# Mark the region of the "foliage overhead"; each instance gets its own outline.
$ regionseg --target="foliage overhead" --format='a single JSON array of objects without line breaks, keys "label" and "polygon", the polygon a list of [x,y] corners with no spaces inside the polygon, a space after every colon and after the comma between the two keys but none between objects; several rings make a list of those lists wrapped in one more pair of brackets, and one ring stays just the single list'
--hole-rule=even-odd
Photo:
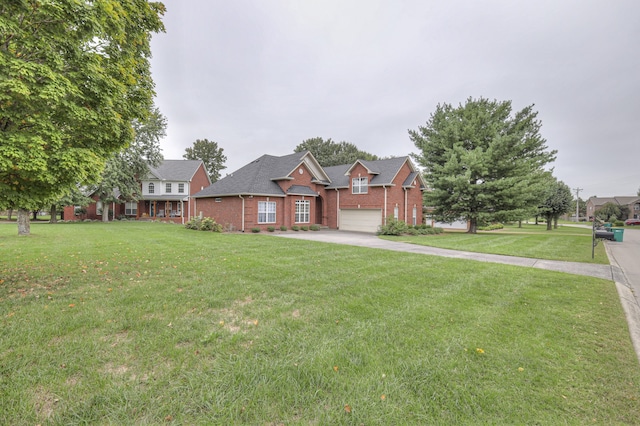
[{"label": "foliage overhead", "polygon": [[107,158],[131,142],[134,136],[132,121],[146,116],[152,104],[154,86],[150,71],[150,39],[152,33],[164,30],[161,18],[165,10],[163,3],[138,0],[73,1],[69,0],[23,0],[0,2],[0,203],[3,207],[27,209],[57,200],[77,184],[84,184],[97,180]]},{"label": "foliage overhead", "polygon": [[356,145],[343,141],[338,143],[334,142],[329,138],[325,141],[322,137],[315,137],[304,141],[295,148],[294,152],[310,151],[321,166],[326,167],[353,163],[357,160],[379,160],[378,156],[358,149]]},{"label": "foliage overhead", "polygon": [[218,146],[217,142],[206,139],[197,139],[191,147],[186,148],[183,158],[190,160],[202,160],[209,175],[209,177],[212,183],[220,179],[221,171],[227,167],[224,164],[228,158],[223,153],[224,149]]},{"label": "foliage overhead", "polygon": [[541,124],[531,105],[512,114],[511,101],[491,101],[483,98],[475,99],[469,98],[465,104],[454,107],[449,104],[439,104],[425,125],[409,132],[410,138],[420,152],[412,155],[425,170],[425,178],[431,190],[425,193],[425,204],[434,208],[433,215],[437,220],[447,222],[463,219],[470,221],[469,232],[475,233],[479,222],[521,220],[538,207],[544,195],[545,165],[555,160],[556,151],[548,151],[540,132]]},{"label": "foliage overhead", "polygon": [[[167,119],[155,107],[144,121],[135,120],[133,124],[135,135],[133,142],[126,148],[114,154],[106,163],[101,180],[97,186],[95,192],[103,203],[103,208],[108,209],[108,203],[114,202],[133,201],[137,200],[140,194],[140,179],[146,176],[149,172],[149,166],[158,167],[163,159],[160,146],[160,140],[166,133]],[[103,220],[108,220],[108,214],[103,212]]]}]

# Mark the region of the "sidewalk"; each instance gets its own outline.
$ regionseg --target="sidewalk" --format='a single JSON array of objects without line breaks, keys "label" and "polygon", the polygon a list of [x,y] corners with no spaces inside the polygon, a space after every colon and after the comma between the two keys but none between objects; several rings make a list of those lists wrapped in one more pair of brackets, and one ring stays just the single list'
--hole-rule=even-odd
[{"label": "sidewalk", "polygon": [[535,259],[509,256],[458,251],[385,240],[371,234],[333,230],[325,230],[310,232],[288,232],[273,235],[285,238],[299,239],[405,252],[512,265],[536,268],[599,278],[614,281],[627,319],[631,339],[637,355],[640,362],[640,230],[625,230],[623,243],[606,241],[605,246],[611,265],[605,265]]}]

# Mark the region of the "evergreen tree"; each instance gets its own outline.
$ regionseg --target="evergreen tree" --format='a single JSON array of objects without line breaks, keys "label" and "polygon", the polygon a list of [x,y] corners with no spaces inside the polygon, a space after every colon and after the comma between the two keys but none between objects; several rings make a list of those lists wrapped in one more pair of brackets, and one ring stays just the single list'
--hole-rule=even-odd
[{"label": "evergreen tree", "polygon": [[410,138],[421,152],[412,155],[425,170],[425,177],[430,190],[425,193],[425,204],[434,208],[433,214],[437,220],[447,222],[463,219],[470,221],[469,233],[476,233],[478,223],[492,221],[519,220],[527,215],[541,203],[545,176],[544,166],[555,160],[556,151],[547,151],[546,142],[540,135],[541,123],[536,120],[537,113],[529,106],[513,114],[510,100],[502,102],[469,98],[464,105],[454,107],[448,104],[439,104],[425,125],[409,132]]}]

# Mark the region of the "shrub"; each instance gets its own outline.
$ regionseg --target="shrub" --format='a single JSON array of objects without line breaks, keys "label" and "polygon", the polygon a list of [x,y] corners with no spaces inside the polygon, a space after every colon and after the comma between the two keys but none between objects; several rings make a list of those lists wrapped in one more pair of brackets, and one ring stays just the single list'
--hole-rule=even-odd
[{"label": "shrub", "polygon": [[401,235],[407,233],[408,229],[409,229],[405,222],[398,220],[394,219],[393,217],[389,217],[386,224],[381,226],[378,232],[379,235]]},{"label": "shrub", "polygon": [[255,227],[251,229],[251,232],[256,233],[257,233],[261,232],[261,229],[257,227]]},{"label": "shrub", "polygon": [[310,230],[314,231],[318,231],[320,230],[320,226],[316,224],[314,224],[310,226]]},{"label": "shrub", "polygon": [[283,231],[287,231],[287,227],[285,226],[280,226],[280,230]]},{"label": "shrub", "polygon": [[299,229],[299,226],[295,225],[290,228],[294,231],[299,231],[300,227]]},{"label": "shrub", "polygon": [[619,220],[616,220],[613,224],[613,226],[619,227],[624,226],[624,222]]},{"label": "shrub", "polygon": [[268,226],[267,228],[268,232],[273,232],[275,231],[275,227],[273,226]]},{"label": "shrub", "polygon": [[301,230],[304,231],[308,231],[309,229],[309,227],[307,226],[301,226]]},{"label": "shrub", "polygon": [[205,231],[218,232],[223,232],[223,225],[216,223],[214,219],[208,218],[193,217],[184,225],[188,229]]}]

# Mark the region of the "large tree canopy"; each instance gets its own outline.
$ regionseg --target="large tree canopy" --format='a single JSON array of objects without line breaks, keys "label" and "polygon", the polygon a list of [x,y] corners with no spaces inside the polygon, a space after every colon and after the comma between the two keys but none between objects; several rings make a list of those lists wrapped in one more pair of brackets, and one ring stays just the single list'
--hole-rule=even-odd
[{"label": "large tree canopy", "polygon": [[359,159],[362,160],[379,160],[378,156],[358,149],[356,145],[348,142],[333,142],[329,137],[326,141],[320,137],[316,137],[304,141],[295,148],[294,152],[310,151],[322,167],[326,167],[352,163]]},{"label": "large tree canopy", "polygon": [[409,132],[410,137],[420,152],[413,155],[417,162],[425,168],[425,177],[430,188],[425,194],[425,203],[433,208],[433,215],[438,220],[448,222],[465,218],[470,222],[469,233],[475,233],[479,222],[497,220],[512,220],[521,219],[539,205],[543,194],[545,174],[544,166],[555,160],[556,151],[548,151],[544,140],[540,134],[541,123],[536,120],[537,113],[529,106],[513,114],[510,101],[492,101],[482,98],[476,100],[469,98],[464,105],[456,107],[446,104],[438,105],[425,125]]},{"label": "large tree canopy", "polygon": [[166,133],[166,119],[156,107],[144,121],[136,120],[133,124],[135,135],[133,142],[126,148],[115,154],[107,161],[100,181],[95,191],[102,202],[103,208],[102,217],[104,222],[109,220],[109,204],[130,201],[136,201],[140,195],[140,180],[149,174],[149,165],[158,167],[163,159],[160,146],[160,140]]},{"label": "large tree canopy", "polygon": [[[58,199],[73,186],[98,180],[106,159],[133,140],[132,121],[144,118],[151,107],[154,94],[149,62],[151,33],[164,30],[160,17],[164,12],[164,4],[142,0],[73,1],[69,0],[23,0],[0,2],[0,206],[25,210]],[[19,233],[29,233],[23,230],[19,221]]]},{"label": "large tree canopy", "polygon": [[223,148],[219,147],[216,142],[205,139],[201,140],[199,139],[194,142],[193,147],[186,148],[183,158],[190,160],[202,160],[210,177],[212,183],[217,181],[221,175],[221,171],[227,167],[224,164],[228,158],[223,153]]}]

